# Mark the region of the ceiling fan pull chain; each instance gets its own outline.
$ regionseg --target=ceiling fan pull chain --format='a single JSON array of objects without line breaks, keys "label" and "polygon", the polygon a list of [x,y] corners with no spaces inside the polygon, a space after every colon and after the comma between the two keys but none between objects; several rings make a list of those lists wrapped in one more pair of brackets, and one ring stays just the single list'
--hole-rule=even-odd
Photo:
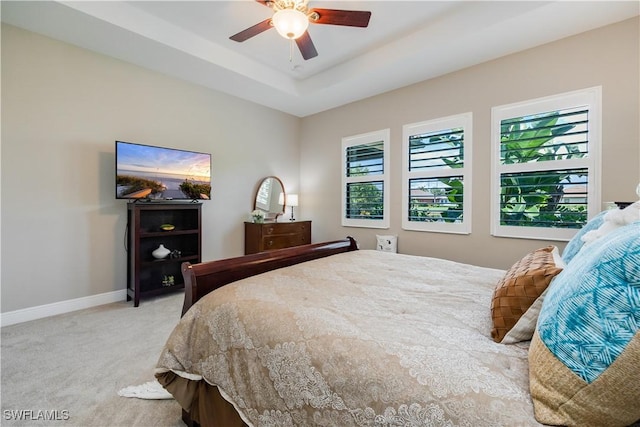
[{"label": "ceiling fan pull chain", "polygon": [[294,46],[294,39],[290,39],[290,43],[289,62],[293,62],[292,61]]}]

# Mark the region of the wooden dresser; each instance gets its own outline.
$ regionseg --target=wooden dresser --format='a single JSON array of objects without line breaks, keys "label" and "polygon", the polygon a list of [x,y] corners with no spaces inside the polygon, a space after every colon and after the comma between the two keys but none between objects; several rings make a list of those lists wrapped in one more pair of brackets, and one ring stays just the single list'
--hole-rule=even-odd
[{"label": "wooden dresser", "polygon": [[275,222],[259,223],[245,222],[245,254],[251,254],[259,252],[296,246],[311,243],[311,221],[295,221],[291,222]]}]

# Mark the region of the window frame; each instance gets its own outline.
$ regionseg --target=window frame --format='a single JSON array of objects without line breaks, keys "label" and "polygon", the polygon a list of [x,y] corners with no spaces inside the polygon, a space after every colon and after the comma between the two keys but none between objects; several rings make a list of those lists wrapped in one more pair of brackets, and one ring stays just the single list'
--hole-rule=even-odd
[{"label": "window frame", "polygon": [[[342,226],[353,227],[388,229],[390,226],[390,128],[380,130],[346,137],[342,138],[341,170],[342,176],[341,205],[341,209]],[[347,218],[346,213],[346,207],[347,188],[348,184],[359,183],[373,182],[376,181],[383,181],[383,219],[361,219]],[[369,144],[383,142],[383,172],[379,174],[375,174],[363,176],[347,176],[347,149],[354,146]]]},{"label": "window frame", "polygon": [[[589,88],[493,107],[491,114],[491,236],[530,239],[540,239],[556,241],[569,241],[579,229],[570,228],[508,226],[500,224],[500,197],[501,189],[500,178],[502,173],[547,171],[586,168],[588,177],[587,184],[587,220],[600,213],[601,195],[601,164],[602,86]],[[501,120],[574,108],[585,106],[589,115],[587,135],[588,148],[586,157],[551,161],[511,164],[501,164]]]},{"label": "window frame", "polygon": [[[403,230],[463,234],[471,234],[472,196],[472,168],[473,158],[472,154],[473,138],[473,114],[468,112],[410,124],[403,125],[402,156],[402,224]],[[411,179],[428,178],[434,178],[461,175],[463,182],[463,219],[461,223],[430,222],[409,221],[409,183]],[[463,168],[457,168],[409,171],[409,138],[414,135],[430,133],[461,127],[465,138],[463,144],[464,164]]]}]

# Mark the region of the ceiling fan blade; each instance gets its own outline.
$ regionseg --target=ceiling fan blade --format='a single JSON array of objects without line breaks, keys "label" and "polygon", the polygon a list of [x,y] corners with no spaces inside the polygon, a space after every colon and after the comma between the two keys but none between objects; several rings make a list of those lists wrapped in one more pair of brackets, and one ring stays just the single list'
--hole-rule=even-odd
[{"label": "ceiling fan blade", "polygon": [[242,42],[267,30],[272,28],[271,17],[265,20],[236,34],[229,38],[237,42]]},{"label": "ceiling fan blade", "polygon": [[307,60],[317,56],[318,55],[317,51],[309,34],[308,31],[305,31],[302,36],[295,40],[298,47],[304,59]]},{"label": "ceiling fan blade", "polygon": [[316,19],[311,18],[310,22],[321,24],[340,25],[344,26],[363,27],[363,28],[368,26],[371,15],[370,11],[339,10],[331,9],[313,8],[310,12],[311,14],[316,13],[319,17]]}]

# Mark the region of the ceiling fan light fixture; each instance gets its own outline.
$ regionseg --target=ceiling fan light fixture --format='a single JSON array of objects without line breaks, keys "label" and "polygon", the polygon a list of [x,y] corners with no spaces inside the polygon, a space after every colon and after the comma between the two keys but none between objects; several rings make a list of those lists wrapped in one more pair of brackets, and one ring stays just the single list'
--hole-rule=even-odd
[{"label": "ceiling fan light fixture", "polygon": [[293,40],[298,38],[304,34],[309,25],[309,20],[306,14],[298,10],[292,9],[283,9],[275,12],[272,18],[273,25],[282,37]]}]

